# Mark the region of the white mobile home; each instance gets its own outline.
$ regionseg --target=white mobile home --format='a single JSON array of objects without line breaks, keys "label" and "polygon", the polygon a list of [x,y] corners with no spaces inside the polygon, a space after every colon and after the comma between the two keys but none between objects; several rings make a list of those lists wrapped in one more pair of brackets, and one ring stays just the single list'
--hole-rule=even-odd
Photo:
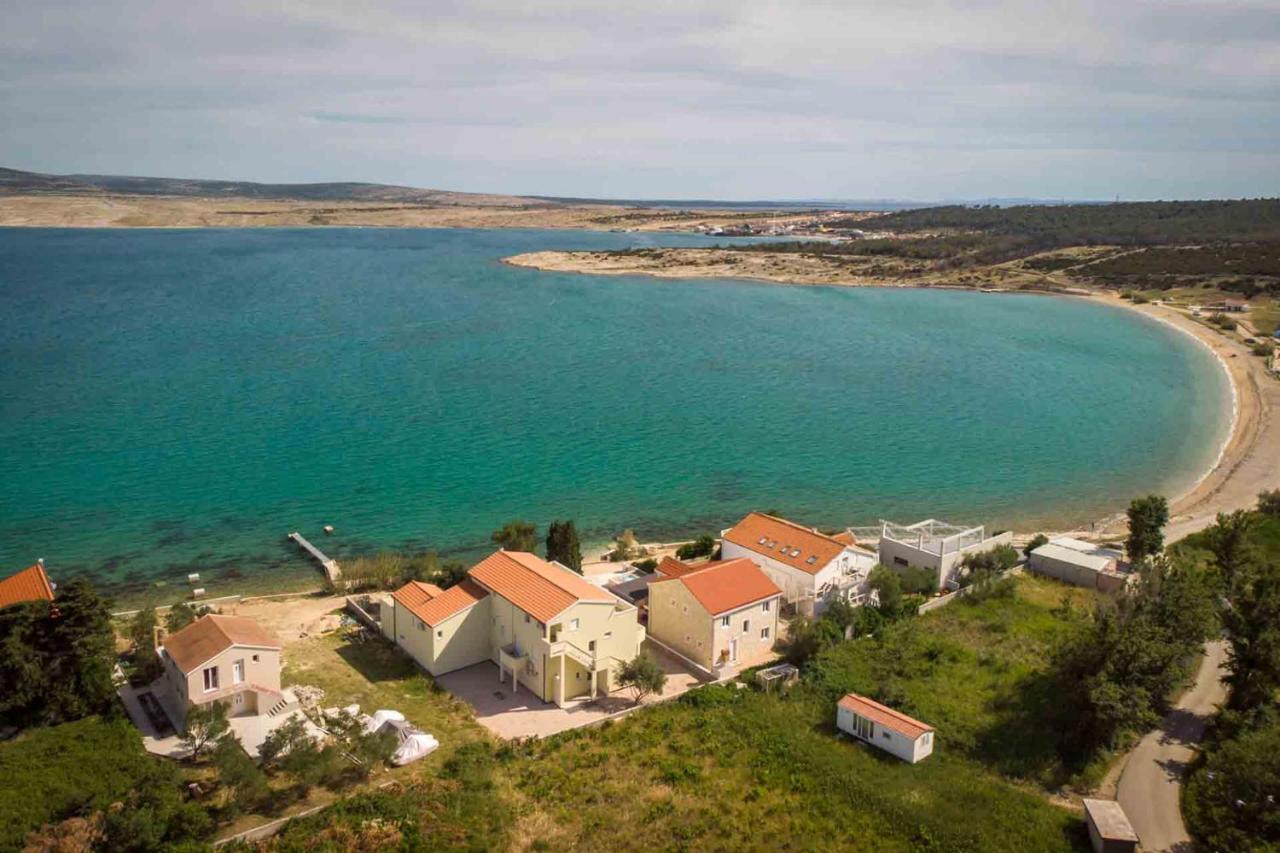
[{"label": "white mobile home", "polygon": [[933,749],[933,727],[860,695],[849,693],[838,701],[836,727],[849,734],[910,763],[917,763],[930,755]]}]

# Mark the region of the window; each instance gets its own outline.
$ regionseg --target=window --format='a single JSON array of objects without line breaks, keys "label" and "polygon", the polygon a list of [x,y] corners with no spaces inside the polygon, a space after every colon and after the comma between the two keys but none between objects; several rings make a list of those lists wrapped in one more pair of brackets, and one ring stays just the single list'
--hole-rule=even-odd
[{"label": "window", "polygon": [[909,561],[901,557],[895,556],[893,559],[894,565],[906,567],[909,566]]},{"label": "window", "polygon": [[750,620],[744,620],[742,630],[743,633],[749,633],[750,627]]},{"label": "window", "polygon": [[758,540],[758,544],[763,545],[767,542],[767,537],[762,537]]},{"label": "window", "polygon": [[253,654],[252,657],[252,661],[257,662],[259,661],[259,655],[257,654]]},{"label": "window", "polygon": [[761,640],[769,640],[770,630],[767,626],[761,630]]},{"label": "window", "polygon": [[218,671],[218,667],[210,667],[203,670],[204,690],[207,692],[217,690],[219,686]]},{"label": "window", "polygon": [[444,633],[442,629],[438,629],[436,632],[436,637],[438,638],[442,638],[444,637]]},{"label": "window", "polygon": [[244,659],[240,659],[233,662],[233,684],[241,684],[244,680]]},{"label": "window", "polygon": [[721,627],[730,627],[731,616],[726,615],[721,618]]},{"label": "window", "polygon": [[524,613],[523,615],[524,617],[524,621],[526,624],[530,624],[531,619],[530,615],[528,613]]},{"label": "window", "polygon": [[791,556],[794,557],[798,557],[801,553],[800,549],[796,548],[798,549],[793,549],[791,552]]},{"label": "window", "polygon": [[881,733],[883,738],[887,740],[891,739],[890,733],[887,731],[882,731]]},{"label": "window", "polygon": [[865,740],[871,739],[874,735],[874,725],[870,720],[854,714],[853,719],[854,734],[859,737]]},{"label": "window", "polygon": [[594,653],[596,650],[596,640],[592,640],[588,642],[588,651]]},{"label": "window", "polygon": [[922,737],[922,744],[926,746],[930,745],[931,739],[931,733],[925,732]]},{"label": "window", "polygon": [[579,630],[580,624],[580,620],[576,618],[570,621],[569,626],[569,631],[575,631]]},{"label": "window", "polygon": [[771,601],[767,600],[762,603],[762,612],[768,613],[771,609]]},{"label": "window", "polygon": [[426,627],[425,623],[420,619],[416,619],[416,626],[419,631],[425,631]]},{"label": "window", "polygon": [[806,564],[811,565],[816,564],[817,557],[815,556],[811,556],[806,559]]},{"label": "window", "polygon": [[612,633],[610,630],[609,632],[605,632],[604,637],[605,639],[609,639],[612,637]]}]

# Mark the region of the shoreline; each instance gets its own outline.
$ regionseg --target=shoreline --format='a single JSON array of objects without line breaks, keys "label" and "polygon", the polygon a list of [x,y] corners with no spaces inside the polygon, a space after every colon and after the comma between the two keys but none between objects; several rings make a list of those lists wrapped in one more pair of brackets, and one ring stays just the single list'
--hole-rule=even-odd
[{"label": "shoreline", "polygon": [[[1137,313],[1188,336],[1212,355],[1224,373],[1231,397],[1231,415],[1213,462],[1191,484],[1169,498],[1170,520],[1165,539],[1170,543],[1213,524],[1218,513],[1254,507],[1257,492],[1280,487],[1280,465],[1267,465],[1268,459],[1280,459],[1280,425],[1271,413],[1280,406],[1280,384],[1266,374],[1265,367],[1244,346],[1175,309],[1152,303],[1137,305],[1111,294],[1066,287],[1042,288],[981,287],[929,280],[895,282],[869,279],[819,263],[813,270],[777,269],[765,274],[728,269],[716,262],[701,268],[689,263],[639,269],[632,259],[611,266],[608,258],[592,252],[547,251],[526,253],[501,259],[512,266],[585,275],[632,275],[668,279],[734,279],[788,286],[872,287],[938,289],[1084,298]],[[1059,532],[1097,538],[1114,538],[1127,532],[1124,506],[1087,526]]]}]

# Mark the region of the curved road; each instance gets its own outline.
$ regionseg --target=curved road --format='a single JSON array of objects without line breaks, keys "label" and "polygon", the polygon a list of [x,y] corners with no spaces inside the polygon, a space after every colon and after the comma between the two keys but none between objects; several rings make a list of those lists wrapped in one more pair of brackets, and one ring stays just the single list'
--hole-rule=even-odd
[{"label": "curved road", "polygon": [[1207,644],[1205,654],[1193,685],[1181,698],[1159,727],[1145,736],[1130,755],[1118,784],[1117,798],[1139,838],[1143,851],[1185,851],[1191,849],[1192,843],[1182,819],[1179,798],[1181,781],[1195,754],[1195,746],[1202,738],[1207,720],[1227,695],[1221,679],[1225,673],[1226,641],[1218,640]]}]

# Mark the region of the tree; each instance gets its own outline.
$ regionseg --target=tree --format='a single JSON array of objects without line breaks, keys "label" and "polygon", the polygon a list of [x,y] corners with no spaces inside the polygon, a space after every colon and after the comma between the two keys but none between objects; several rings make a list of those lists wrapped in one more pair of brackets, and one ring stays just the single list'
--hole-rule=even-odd
[{"label": "tree", "polygon": [[938,591],[937,572],[929,568],[910,566],[897,573],[902,591],[909,594],[932,595]]},{"label": "tree", "polygon": [[154,607],[145,607],[137,612],[130,624],[129,635],[132,645],[133,661],[138,678],[144,682],[150,682],[160,675],[161,667],[157,653],[155,640],[157,627],[157,619]]},{"label": "tree", "polygon": [[548,529],[546,540],[546,556],[548,561],[557,561],[578,573],[582,574],[582,556],[579,540],[573,520],[567,520],[563,522],[552,521]]},{"label": "tree", "polygon": [[1275,805],[1280,799],[1280,763],[1275,759],[1280,752],[1280,725],[1274,722],[1208,749],[1205,761],[1188,782],[1183,802],[1189,826],[1209,850],[1273,850],[1280,847],[1280,812]]},{"label": "tree", "polygon": [[886,566],[877,564],[871,571],[868,582],[870,589],[877,594],[878,608],[881,613],[890,618],[897,618],[902,604],[902,588],[901,581],[896,572]]},{"label": "tree", "polygon": [[269,799],[271,793],[264,773],[246,753],[235,733],[228,733],[216,741],[211,751],[212,762],[217,771],[220,784],[231,793],[231,802],[240,810],[254,811]]},{"label": "tree", "polygon": [[181,738],[182,746],[190,751],[192,760],[198,760],[200,752],[207,746],[214,744],[229,731],[228,711],[225,703],[213,701],[188,708],[185,724],[186,728]]},{"label": "tree", "polygon": [[780,648],[787,662],[798,667],[803,666],[816,655],[820,648],[820,644],[814,621],[800,613],[789,619],[786,637],[780,640]]},{"label": "tree", "polygon": [[639,705],[647,695],[659,693],[664,689],[667,677],[665,672],[652,657],[642,651],[630,661],[625,662],[619,671],[618,681],[620,686],[632,689],[635,695],[635,704]]},{"label": "tree", "polygon": [[1205,535],[1209,549],[1214,553],[1214,563],[1230,595],[1236,576],[1257,557],[1250,538],[1254,518],[1252,514],[1244,510],[1238,510],[1229,514],[1219,513],[1215,524],[1207,530]]},{"label": "tree", "polygon": [[111,623],[109,602],[97,594],[91,582],[77,577],[61,587],[55,603],[50,609],[45,662],[52,712],[57,719],[70,720],[105,711],[114,705],[115,695],[112,673],[115,665],[115,636]]},{"label": "tree", "polygon": [[1169,514],[1167,501],[1163,496],[1149,495],[1132,501],[1128,510],[1129,533],[1126,543],[1126,551],[1131,561],[1138,562],[1162,552],[1164,545],[1164,537],[1163,528],[1168,524]]},{"label": "tree", "polygon": [[508,521],[502,528],[491,533],[491,540],[501,548],[510,551],[534,552],[537,544],[536,526],[531,523],[518,520]]},{"label": "tree", "polygon": [[1273,517],[1280,517],[1280,489],[1259,492],[1257,508],[1260,513],[1266,516]]},{"label": "tree", "polygon": [[207,812],[197,804],[184,800],[180,786],[182,781],[176,767],[161,761],[150,761],[147,775],[139,780],[122,802],[110,806],[105,812],[105,826],[106,842],[99,848],[108,851],[154,851],[179,849],[181,845],[199,841],[211,833],[214,825]]},{"label": "tree", "polygon": [[1048,544],[1049,539],[1044,533],[1037,533],[1026,545],[1023,550],[1023,556],[1029,559],[1031,552],[1043,545]]},{"label": "tree", "polygon": [[47,702],[46,692],[48,679],[45,663],[46,650],[43,645],[43,632],[48,628],[49,604],[43,601],[24,603],[0,609],[0,683],[5,687],[0,692],[0,720],[22,725],[33,721],[44,712]]},{"label": "tree", "polygon": [[1223,609],[1222,620],[1225,631],[1231,642],[1228,652],[1226,683],[1231,687],[1227,705],[1233,709],[1246,710],[1260,708],[1274,701],[1280,686],[1280,566],[1267,564],[1248,568],[1236,577],[1228,605]]},{"label": "tree", "polygon": [[711,556],[717,548],[717,540],[709,534],[703,534],[691,542],[679,546],[676,552],[677,559],[685,560]]},{"label": "tree", "polygon": [[171,606],[166,615],[165,624],[166,630],[170,633],[175,633],[193,622],[197,617],[195,609],[189,604],[185,602],[180,602]]}]

